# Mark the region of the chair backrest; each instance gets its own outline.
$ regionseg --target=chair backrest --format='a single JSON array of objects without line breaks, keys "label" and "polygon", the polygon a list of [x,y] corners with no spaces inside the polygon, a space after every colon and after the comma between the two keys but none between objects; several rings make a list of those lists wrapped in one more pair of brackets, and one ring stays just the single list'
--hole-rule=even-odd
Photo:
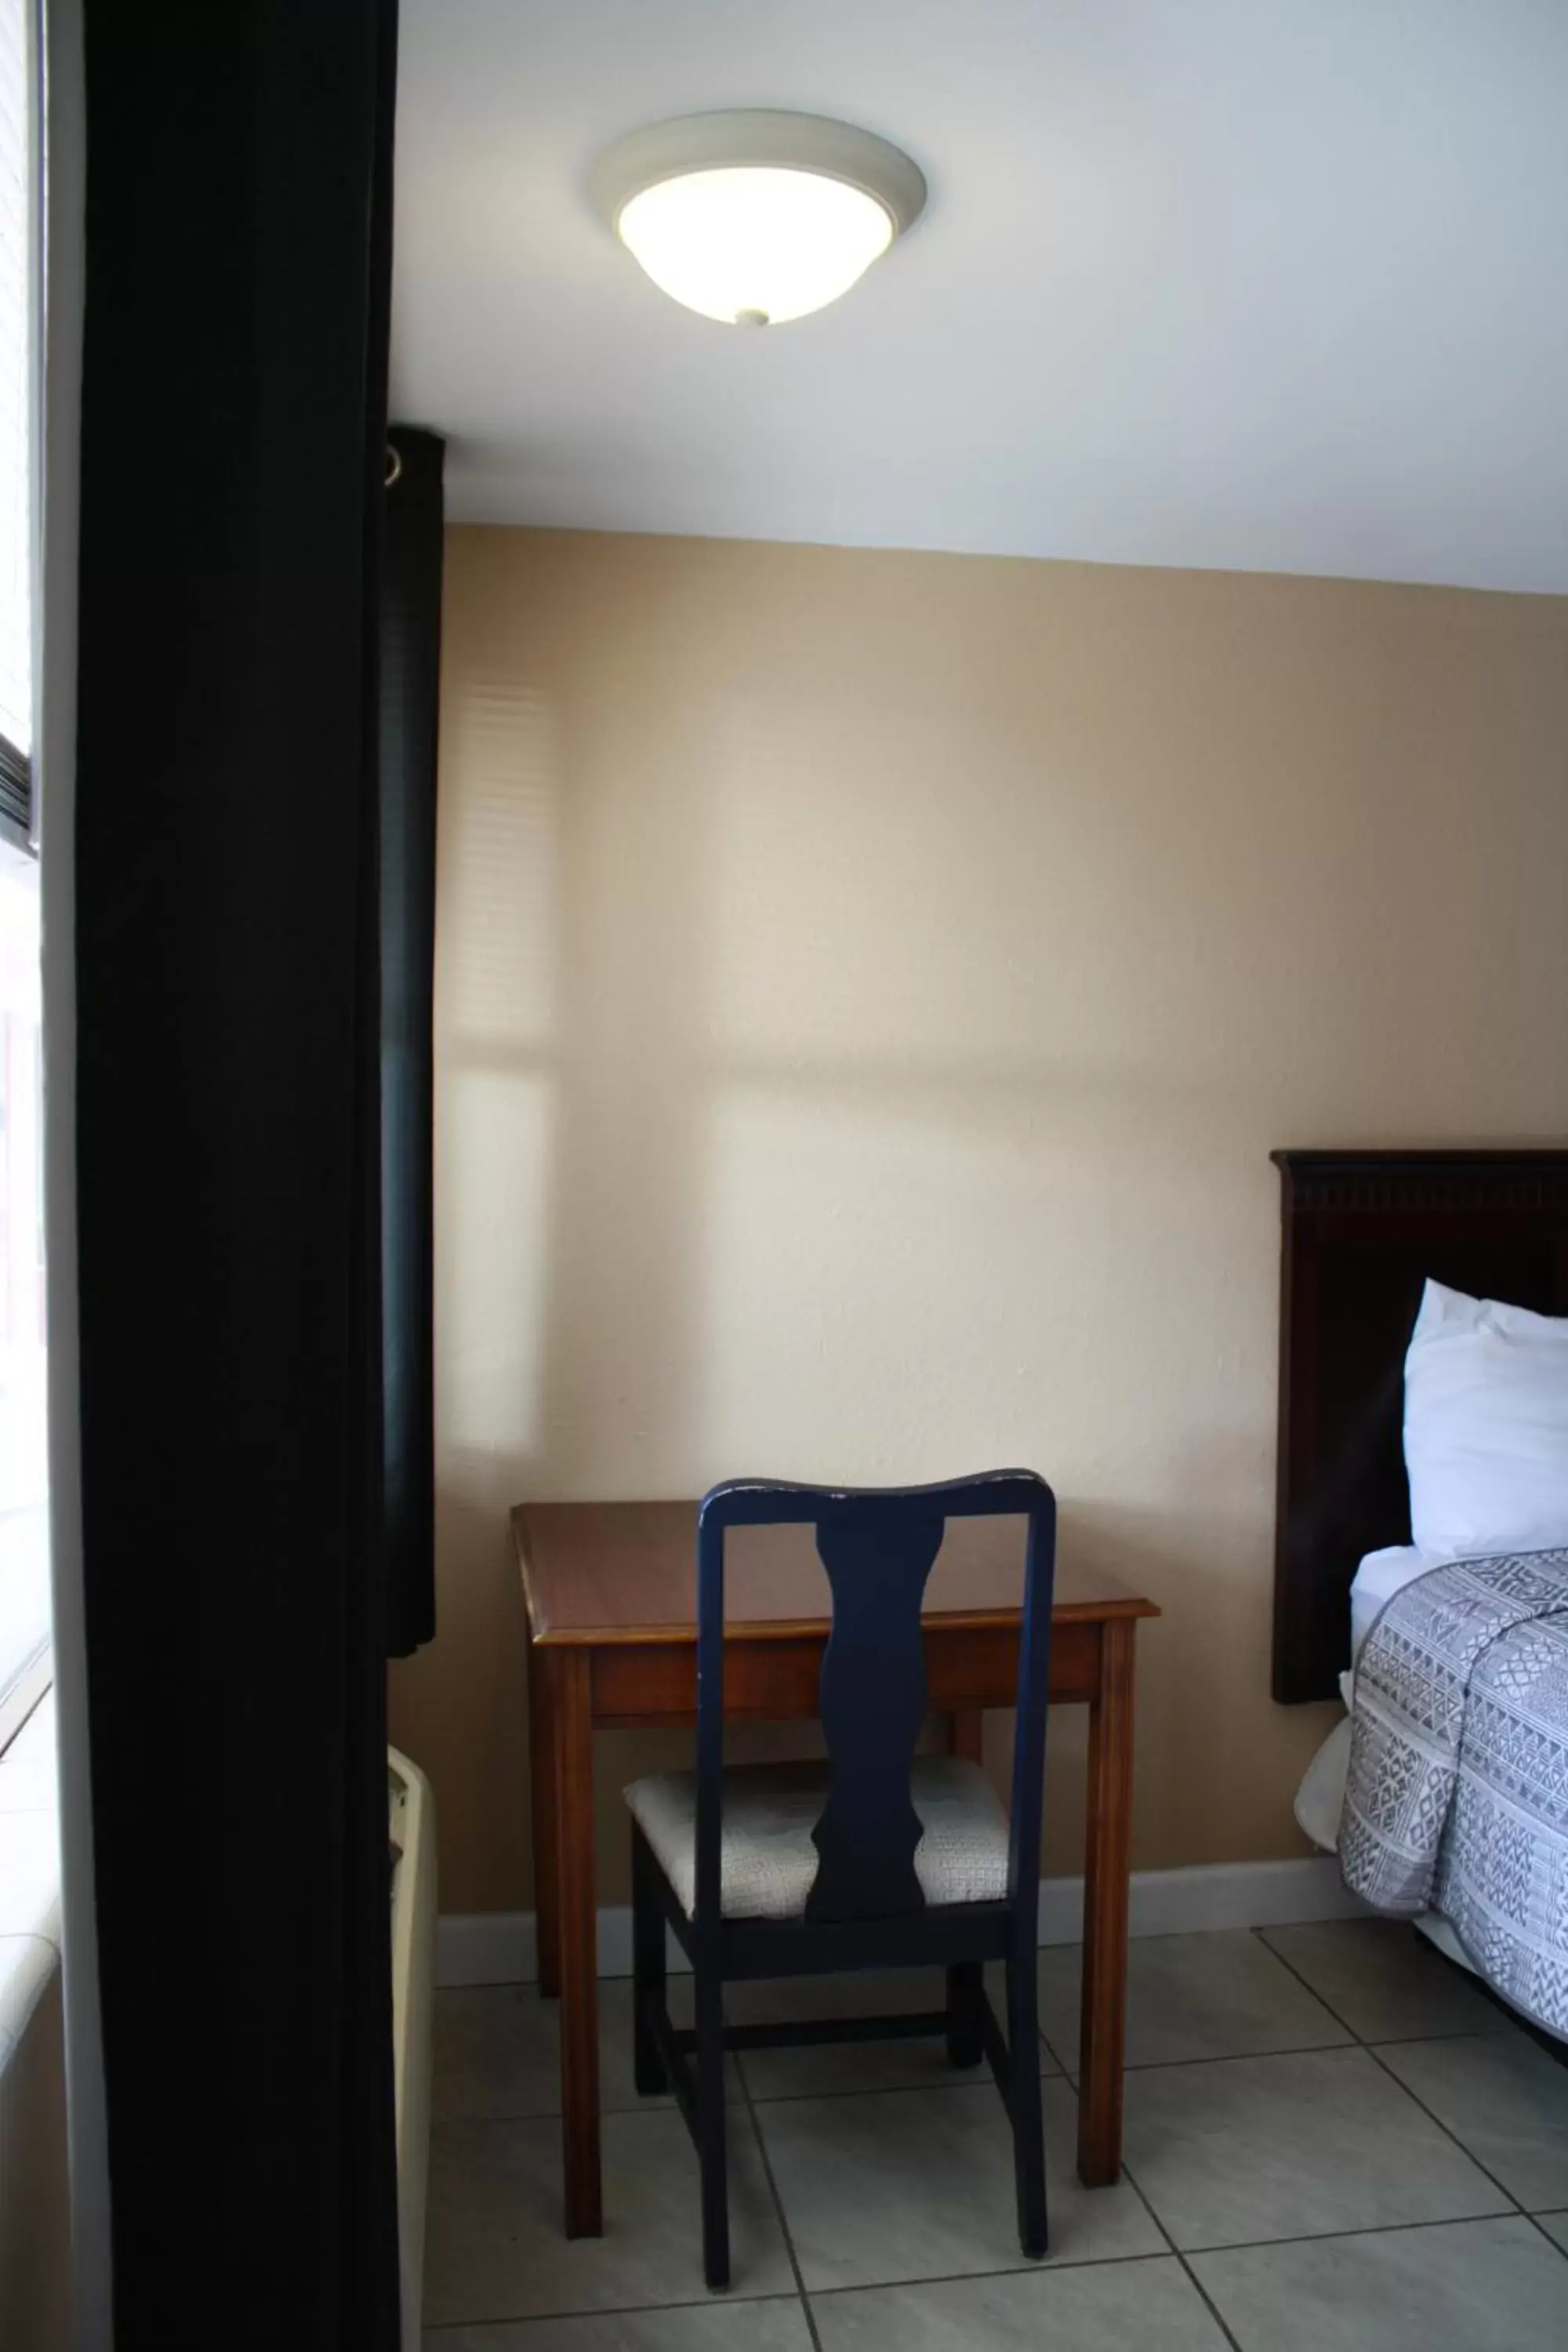
[{"label": "chair backrest", "polygon": [[710,1490],[700,1507],[698,1527],[698,1780],[695,1916],[717,1922],[721,1906],[725,1534],[731,1527],[811,1524],[831,1591],[831,1633],[823,1664],[820,1709],[830,1767],[828,1797],[813,1834],[820,1863],[807,1906],[808,1921],[885,1918],[924,1908],[913,1858],[922,1832],[910,1793],[913,1759],[927,1705],[921,1612],[926,1584],[950,1518],[1010,1516],[1027,1519],[1010,1833],[1009,1900],[1028,1906],[1031,1935],[1038,1874],[1056,1517],[1052,1490],[1032,1471],[1004,1471],[913,1489],[835,1489],[762,1480],[728,1482]]}]

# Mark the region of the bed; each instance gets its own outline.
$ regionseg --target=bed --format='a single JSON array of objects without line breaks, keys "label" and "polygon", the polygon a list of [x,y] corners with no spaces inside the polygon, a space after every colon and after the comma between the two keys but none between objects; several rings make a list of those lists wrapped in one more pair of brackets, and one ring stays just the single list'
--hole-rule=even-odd
[{"label": "bed", "polygon": [[[1277,1152],[1283,1191],[1279,1470],[1273,1673],[1275,1696],[1286,1705],[1341,1695],[1353,1709],[1313,1761],[1298,1801],[1298,1819],[1319,1844],[1338,1849],[1347,1881],[1381,1908],[1410,1916],[1452,1956],[1479,1969],[1525,2014],[1555,2033],[1568,2031],[1568,1550],[1435,1559],[1414,1548],[1401,1431],[1405,1348],[1426,1281],[1545,1316],[1568,1317],[1568,1152]],[[1358,1691],[1347,1670],[1362,1661]]]}]

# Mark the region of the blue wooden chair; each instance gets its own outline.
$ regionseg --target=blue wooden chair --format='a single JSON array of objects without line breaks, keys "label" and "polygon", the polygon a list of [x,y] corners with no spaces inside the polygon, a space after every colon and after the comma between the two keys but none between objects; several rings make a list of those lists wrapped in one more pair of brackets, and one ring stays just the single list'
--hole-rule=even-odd
[{"label": "blue wooden chair", "polygon": [[[1011,1471],[921,1488],[847,1491],[756,1480],[719,1485],[702,1501],[698,1518],[698,1717],[696,1773],[648,1776],[632,1785],[636,2084],[645,2095],[672,2087],[700,2154],[705,2277],[715,2289],[729,2284],[725,2050],[921,2035],[945,2036],[952,2063],[968,2067],[987,2057],[1013,2128],[1020,2246],[1035,2258],[1047,2248],[1037,2004],[1037,1895],[1056,1518],[1053,1493],[1034,1473]],[[831,1631],[820,1681],[826,1764],[723,1769],[724,1547],[729,1528],[783,1523],[811,1524],[832,1592]],[[927,1706],[921,1605],[949,1517],[1024,1516],[1028,1523],[1010,1822],[978,1765],[914,1754]],[[916,2015],[726,2027],[722,2001],[726,1980],[933,1964],[946,1968],[946,2008]],[[672,2027],[666,1996],[666,1922],[694,1967],[695,2030]],[[985,1993],[984,1964],[1005,1963],[1007,2032],[1005,2039]]]}]

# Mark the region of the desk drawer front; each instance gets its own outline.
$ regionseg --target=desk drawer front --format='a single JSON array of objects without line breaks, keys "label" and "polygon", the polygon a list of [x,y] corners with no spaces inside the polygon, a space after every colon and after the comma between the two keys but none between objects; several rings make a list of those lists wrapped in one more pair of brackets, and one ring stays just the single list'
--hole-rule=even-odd
[{"label": "desk drawer front", "polygon": [[[596,1722],[637,1723],[695,1719],[697,1698],[695,1646],[689,1643],[605,1648],[595,1654],[594,1712]],[[823,1643],[816,1639],[742,1644],[725,1651],[725,1716],[731,1719],[782,1720],[816,1716]]]},{"label": "desk drawer front", "polygon": [[[593,1714],[601,1725],[637,1726],[694,1719],[696,1708],[696,1650],[690,1642],[641,1645],[606,1645],[594,1654]],[[740,1643],[726,1651],[725,1710],[727,1718],[763,1720],[814,1718],[817,1713],[823,1640]],[[1003,1707],[1012,1705],[1017,1678],[1018,1636],[1016,1628],[936,1631],[927,1628],[926,1647],[929,1706],[938,1713],[963,1707]],[[1071,1623],[1053,1629],[1050,1685],[1053,1701],[1083,1701],[1093,1697],[1098,1678],[1100,1628],[1097,1623]]]}]

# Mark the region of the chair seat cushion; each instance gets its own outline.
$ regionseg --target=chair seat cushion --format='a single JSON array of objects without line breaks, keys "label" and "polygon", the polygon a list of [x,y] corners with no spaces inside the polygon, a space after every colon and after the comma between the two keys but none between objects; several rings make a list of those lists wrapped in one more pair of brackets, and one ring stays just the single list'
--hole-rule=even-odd
[{"label": "chair seat cushion", "polygon": [[[828,1794],[826,1763],[790,1763],[731,1769],[723,1776],[721,1855],[722,1911],[727,1917],[795,1918],[803,1915],[819,1863],[811,1835]],[[1008,1823],[1003,1807],[981,1768],[965,1760],[921,1756],[914,1761],[910,1795],[924,1831],[913,1862],[928,1906],[1001,1901],[1007,1893]],[[693,1916],[695,1904],[696,1775],[677,1773],[644,1776],[626,1790],[626,1800],[688,1916]]]}]

